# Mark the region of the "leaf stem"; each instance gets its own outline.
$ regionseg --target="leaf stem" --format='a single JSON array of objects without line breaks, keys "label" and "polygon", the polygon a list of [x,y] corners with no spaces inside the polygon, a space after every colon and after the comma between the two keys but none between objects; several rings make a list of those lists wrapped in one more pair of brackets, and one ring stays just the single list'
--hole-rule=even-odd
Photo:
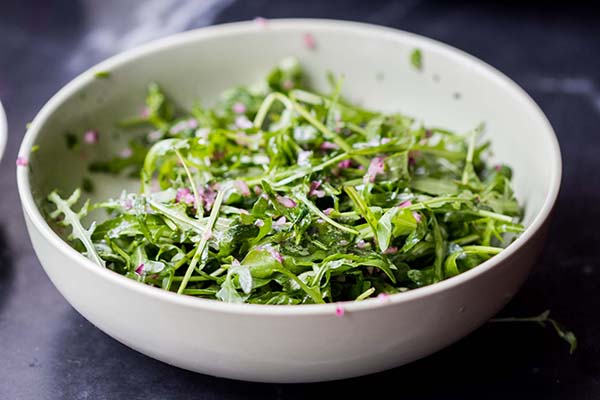
[{"label": "leaf stem", "polygon": [[200,258],[205,250],[213,228],[217,220],[221,205],[224,198],[225,190],[220,190],[217,195],[210,214],[206,228],[202,234],[200,241],[193,258],[188,267],[177,293],[182,294],[185,289],[194,270]]},{"label": "leaf stem", "polygon": [[[298,113],[312,125],[320,131],[327,139],[332,140],[342,149],[347,153],[351,153],[353,149],[343,138],[330,130],[322,123],[318,120],[312,115],[303,107],[296,102],[291,100],[294,108]],[[365,167],[369,165],[369,160],[364,157],[360,156],[356,156],[352,158],[354,158],[361,164]]]},{"label": "leaf stem", "polygon": [[272,183],[272,186],[277,187],[286,185],[292,182],[297,179],[299,179],[314,173],[322,170],[332,165],[339,162],[352,157],[347,153],[343,153],[311,168],[307,171],[301,171],[285,178],[280,181]]},{"label": "leaf stem", "polygon": [[462,180],[462,184],[465,185],[469,182],[469,172],[472,171],[472,164],[475,146],[476,130],[472,130],[470,134],[467,153],[465,163],[465,167],[463,171]]},{"label": "leaf stem", "polygon": [[472,245],[468,245],[470,246],[464,246],[463,249],[466,252],[484,253],[489,254],[498,254],[504,250],[504,249],[500,247],[486,246]]},{"label": "leaf stem", "polygon": [[289,110],[293,110],[293,105],[289,98],[281,93],[275,92],[270,94],[265,98],[258,111],[255,117],[253,124],[256,129],[261,129],[268,112],[275,100],[279,101]]},{"label": "leaf stem", "polygon": [[360,301],[364,300],[368,298],[374,293],[376,289],[373,287],[371,287],[356,297],[355,301]]},{"label": "leaf stem", "polygon": [[509,323],[532,322],[540,324],[544,328],[546,323],[550,323],[558,336],[569,344],[569,353],[572,354],[577,348],[578,342],[574,333],[566,329],[559,323],[555,320],[549,317],[551,310],[547,310],[537,316],[531,317],[516,317],[496,318],[490,319],[490,322]]},{"label": "leaf stem", "polygon": [[361,215],[367,222],[372,231],[375,238],[378,238],[377,231],[377,220],[372,212],[355,188],[351,186],[345,186],[344,190],[348,195],[352,201],[355,207]]},{"label": "leaf stem", "polygon": [[[80,194],[80,190],[76,189],[70,197],[65,202],[54,190],[47,198],[54,203],[58,209],[50,216],[55,219],[60,211],[64,216],[64,221],[72,227],[73,236],[81,241],[86,249],[86,254],[89,259],[100,266],[105,268],[105,261],[99,256],[91,239],[91,235],[95,226],[94,222],[88,231],[82,226],[79,215],[72,211],[70,207],[78,201]],[[84,206],[85,211],[86,206]]]},{"label": "leaf stem", "polygon": [[498,220],[507,222],[512,223],[513,219],[512,217],[506,215],[493,212],[485,210],[479,210],[474,214],[484,217],[486,217]]},{"label": "leaf stem", "polygon": [[302,193],[297,192],[295,194],[298,199],[305,205],[306,205],[309,210],[328,223],[333,226],[341,230],[354,235],[358,235],[359,232],[347,226],[341,224],[333,220],[326,215],[315,205]]},{"label": "leaf stem", "polygon": [[196,212],[196,217],[199,218],[203,215],[204,212],[197,187],[192,175],[187,165],[186,160],[182,156],[179,150],[175,148],[174,150],[182,165],[187,176],[194,195]]}]

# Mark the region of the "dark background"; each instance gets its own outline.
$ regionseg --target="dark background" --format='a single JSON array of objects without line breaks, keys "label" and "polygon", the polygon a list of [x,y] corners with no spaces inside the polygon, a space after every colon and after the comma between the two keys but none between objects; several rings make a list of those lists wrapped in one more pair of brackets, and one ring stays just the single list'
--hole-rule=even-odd
[{"label": "dark background", "polygon": [[[0,170],[0,399],[164,399],[169,398],[228,399],[303,399],[307,398],[371,396],[419,399],[521,399],[600,399],[600,386],[599,255],[600,175],[597,171],[600,140],[600,21],[598,12],[578,1],[553,5],[549,2],[409,1],[235,1],[231,0],[63,1],[0,1],[0,97],[7,111],[9,126],[8,146]],[[488,324],[463,340],[428,358],[391,371],[358,379],[313,385],[271,385],[246,383],[208,377],[171,367],[134,352],[99,331],[75,312],[52,286],[37,261],[26,233],[16,190],[14,161],[26,125],[49,97],[79,73],[108,56],[157,37],[210,24],[249,19],[256,17],[319,17],[357,20],[399,28],[437,39],[467,51],[503,71],[533,96],[548,116],[560,139],[564,161],[563,184],[548,242],[535,272],[501,315],[520,316],[535,315],[546,309],[578,335],[579,349],[570,357],[566,345],[550,330],[531,324]]]}]

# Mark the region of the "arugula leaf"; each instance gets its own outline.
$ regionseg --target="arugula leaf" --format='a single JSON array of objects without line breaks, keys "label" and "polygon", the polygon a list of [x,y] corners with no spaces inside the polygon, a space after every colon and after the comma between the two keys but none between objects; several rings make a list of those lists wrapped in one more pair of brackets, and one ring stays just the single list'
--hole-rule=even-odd
[{"label": "arugula leaf", "polygon": [[422,52],[421,50],[417,48],[418,49],[413,49],[410,55],[410,60],[411,64],[414,68],[418,70],[423,70]]},{"label": "arugula leaf", "polygon": [[64,217],[63,224],[72,226],[72,234],[74,238],[79,240],[85,246],[87,258],[104,268],[105,263],[96,250],[93,242],[91,236],[97,224],[93,223],[88,230],[82,227],[80,220],[88,213],[89,201],[87,201],[77,214],[71,208],[80,199],[80,190],[76,189],[70,197],[64,201],[55,190],[47,198],[56,205],[56,210],[50,214],[51,218],[56,219],[61,213]]},{"label": "arugula leaf", "polygon": [[539,315],[534,317],[521,317],[495,318],[490,320],[490,322],[533,322],[545,327],[548,322],[555,331],[559,337],[569,344],[569,353],[573,354],[576,349],[578,344],[577,339],[574,333],[564,328],[562,324],[549,317],[550,313],[550,310],[546,310]]},{"label": "arugula leaf", "polygon": [[[323,94],[309,90],[299,61],[286,58],[256,84],[226,89],[212,108],[197,100],[189,111],[178,107],[155,82],[148,86],[143,113],[118,123],[115,129],[133,130],[127,147],[117,155],[103,155],[88,166],[94,173],[123,174],[140,178],[141,189],[83,207],[78,213],[71,210],[81,194],[77,191],[66,201],[53,192],[48,199],[56,206],[49,218],[72,227],[71,244],[93,261],[133,280],[180,294],[237,303],[276,304],[315,304],[340,301],[359,301],[382,294],[393,294],[441,281],[471,269],[501,252],[524,228],[520,223],[523,212],[511,186],[512,170],[506,165],[490,166],[486,160],[491,144],[477,141],[482,124],[464,136],[440,127],[429,127],[402,113],[387,114],[357,106],[342,97],[343,81],[330,74],[331,93]],[[89,208],[99,220],[86,229],[81,222]],[[416,48],[411,57],[414,68],[423,69],[421,52]],[[77,135],[65,139],[73,151],[80,151]],[[85,191],[93,189],[93,173],[81,182]]]}]

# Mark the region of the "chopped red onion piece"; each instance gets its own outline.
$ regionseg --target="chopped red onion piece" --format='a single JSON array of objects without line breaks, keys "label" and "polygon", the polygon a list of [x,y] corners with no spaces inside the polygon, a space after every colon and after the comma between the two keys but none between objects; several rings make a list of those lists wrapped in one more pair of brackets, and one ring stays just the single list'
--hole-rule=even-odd
[{"label": "chopped red onion piece", "polygon": [[186,129],[187,125],[187,124],[185,121],[181,121],[177,123],[170,128],[170,133],[172,134],[176,134]]},{"label": "chopped red onion piece", "polygon": [[417,223],[421,222],[422,217],[421,216],[419,213],[415,212],[413,212],[413,216],[417,222]]},{"label": "chopped red onion piece", "polygon": [[283,82],[282,86],[284,90],[288,90],[288,91],[294,88],[294,83],[293,81],[288,79]]},{"label": "chopped red onion piece", "polygon": [[129,210],[133,207],[133,201],[131,199],[127,198],[122,201],[122,205],[124,209]]},{"label": "chopped red onion piece", "polygon": [[416,163],[416,159],[420,157],[421,156],[421,152],[417,150],[413,150],[409,152],[409,161],[408,159],[409,165],[414,166]]},{"label": "chopped red onion piece", "polygon": [[311,196],[315,196],[319,198],[321,198],[325,196],[325,191],[321,190],[318,190],[321,185],[321,181],[311,181],[308,195]]},{"label": "chopped red onion piece", "polygon": [[217,195],[216,191],[209,187],[208,188],[202,187],[200,190],[199,196],[204,205],[207,210],[211,209],[213,205]]},{"label": "chopped red onion piece", "polygon": [[263,17],[258,16],[254,18],[254,22],[260,27],[263,28],[267,26],[268,22],[268,20],[267,19]]},{"label": "chopped red onion piece", "polygon": [[282,196],[277,196],[277,201],[282,205],[287,208],[294,208],[298,205],[297,204],[295,201],[288,197]]},{"label": "chopped red onion piece", "polygon": [[243,103],[239,102],[236,102],[232,107],[232,111],[237,114],[244,114],[246,111],[246,107]]},{"label": "chopped red onion piece", "polygon": [[268,247],[267,249],[269,253],[273,256],[274,259],[280,263],[283,263],[284,260],[283,257],[278,251],[271,247]]},{"label": "chopped red onion piece", "polygon": [[144,270],[144,264],[142,263],[140,264],[139,264],[135,270],[135,271],[138,275],[142,275],[142,274]]},{"label": "chopped red onion piece", "polygon": [[386,293],[380,293],[377,297],[380,301],[384,302],[389,300],[389,295]]},{"label": "chopped red onion piece", "polygon": [[235,124],[236,127],[240,129],[248,129],[252,127],[253,125],[251,121],[244,115],[239,115],[241,116],[236,117]]},{"label": "chopped red onion piece", "polygon": [[150,132],[149,132],[147,136],[148,140],[151,142],[155,142],[159,140],[162,136],[162,132],[159,130],[154,130]]},{"label": "chopped red onion piece", "polygon": [[194,204],[195,200],[193,195],[190,190],[191,189],[185,188],[179,188],[176,193],[176,197],[175,199],[177,203],[183,203],[189,205]]},{"label": "chopped red onion piece", "polygon": [[332,142],[327,141],[323,141],[325,142],[322,142],[319,148],[321,149],[319,150],[334,150],[339,148],[338,145]]},{"label": "chopped red onion piece", "polygon": [[285,216],[282,216],[274,222],[273,225],[278,226],[284,225],[287,221]]},{"label": "chopped red onion piece", "polygon": [[127,147],[123,149],[122,149],[120,153],[120,157],[123,158],[128,158],[132,156],[133,152],[131,148]]},{"label": "chopped red onion piece", "polygon": [[365,243],[365,241],[361,239],[361,240],[357,242],[357,246],[359,249],[363,249],[367,247],[368,245],[366,241]]},{"label": "chopped red onion piece", "polygon": [[243,196],[248,196],[251,194],[248,186],[245,181],[240,180],[236,180],[234,183],[234,184],[237,189],[242,195]]},{"label": "chopped red onion piece", "polygon": [[27,166],[28,164],[28,159],[26,157],[20,156],[16,158],[16,165],[19,166]]},{"label": "chopped red onion piece", "polygon": [[174,125],[170,128],[170,133],[172,134],[176,134],[182,131],[190,129],[194,129],[198,127],[198,121],[193,118],[191,118],[186,120],[180,121]]},{"label": "chopped red onion piece", "polygon": [[374,157],[371,161],[366,174],[365,179],[372,183],[375,182],[376,176],[384,173],[385,164],[383,157]]},{"label": "chopped red onion piece", "polygon": [[96,144],[99,140],[99,136],[98,132],[93,130],[88,130],[90,131],[85,132],[84,137],[84,141],[88,144]]},{"label": "chopped red onion piece", "polygon": [[341,161],[338,163],[338,167],[341,169],[346,169],[351,167],[352,165],[352,160],[348,159]]},{"label": "chopped red onion piece", "polygon": [[399,248],[391,246],[393,247],[390,247],[383,252],[385,254],[394,254],[398,252],[398,249]]},{"label": "chopped red onion piece", "polygon": [[310,50],[314,50],[316,46],[316,42],[314,37],[312,34],[308,33],[306,33],[303,37],[303,42],[305,47]]},{"label": "chopped red onion piece", "polygon": [[191,118],[187,120],[187,128],[192,129],[196,129],[198,127],[198,123],[196,119],[192,118]]}]

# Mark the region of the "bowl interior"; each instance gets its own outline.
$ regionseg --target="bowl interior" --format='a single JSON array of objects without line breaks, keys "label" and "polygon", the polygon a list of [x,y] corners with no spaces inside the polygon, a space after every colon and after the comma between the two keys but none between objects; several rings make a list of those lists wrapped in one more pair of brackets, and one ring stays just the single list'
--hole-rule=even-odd
[{"label": "bowl interior", "polygon": [[[495,160],[511,165],[514,172],[514,184],[518,197],[526,206],[525,224],[529,224],[541,210],[550,193],[555,190],[560,172],[560,158],[551,128],[535,104],[515,85],[491,68],[469,56],[436,42],[409,34],[360,24],[325,21],[272,21],[265,28],[249,22],[187,33],[163,40],[109,60],[85,73],[66,87],[47,105],[34,122],[29,145],[39,144],[39,150],[31,155],[30,182],[34,197],[38,202],[56,187],[66,193],[81,185],[84,178],[91,176],[86,167],[92,160],[104,160],[118,154],[127,144],[129,137],[138,133],[117,128],[115,122],[138,114],[143,106],[147,84],[155,80],[180,106],[190,107],[196,99],[209,106],[223,90],[235,85],[252,83],[259,80],[282,58],[295,55],[300,61],[313,87],[318,90],[327,91],[326,72],[331,71],[345,76],[343,93],[347,98],[372,108],[400,112],[416,117],[430,126],[440,126],[466,133],[482,121],[486,124],[485,138],[492,139]],[[96,188],[91,197],[102,198],[118,195],[123,189],[138,185],[127,179],[98,175],[93,177]],[[410,55],[414,48],[422,49],[424,69],[418,72],[410,64]],[[92,128],[100,133],[100,142],[94,146],[83,144],[83,133]],[[310,50],[304,46],[303,36],[308,33],[314,36],[317,46]],[[75,149],[68,149],[65,134],[77,135],[79,142]],[[95,78],[94,72],[110,70],[110,77],[103,79]]]}]

